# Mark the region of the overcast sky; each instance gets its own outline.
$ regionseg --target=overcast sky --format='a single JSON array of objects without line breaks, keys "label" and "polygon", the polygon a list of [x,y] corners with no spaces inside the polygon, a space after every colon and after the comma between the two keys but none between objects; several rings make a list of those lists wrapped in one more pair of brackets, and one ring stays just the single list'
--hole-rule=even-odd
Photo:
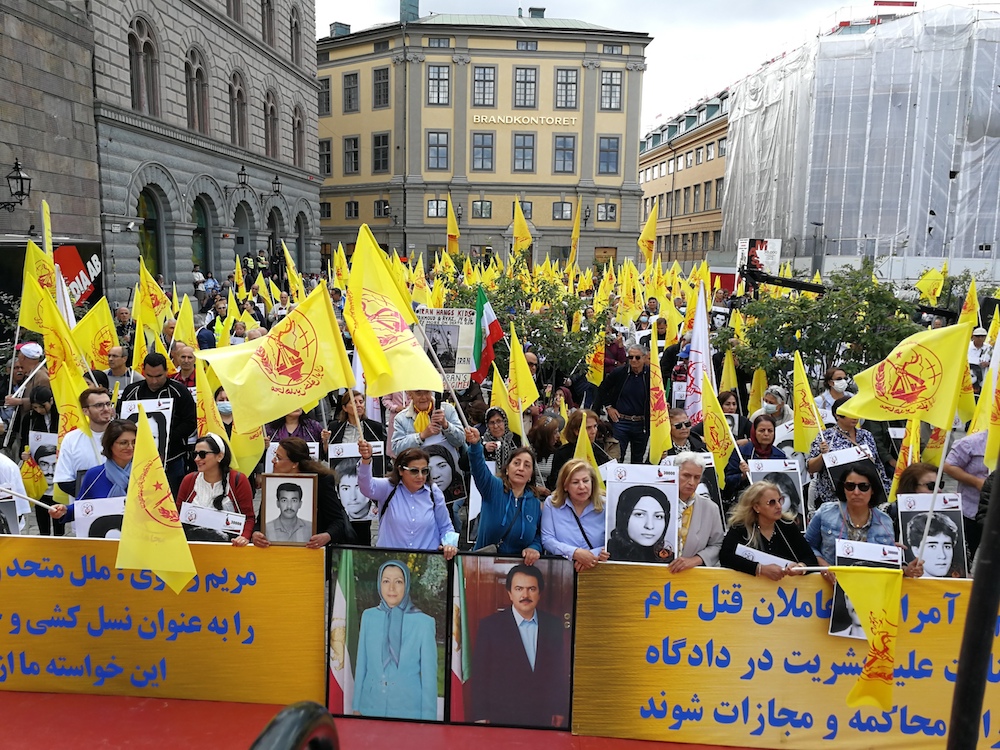
[{"label": "overcast sky", "polygon": [[[547,18],[573,18],[624,31],[644,31],[654,38],[646,52],[648,69],[645,74],[641,123],[642,134],[756,70],[759,66],[836,25],[836,21],[869,16],[874,10],[871,2],[849,6],[821,0],[696,0],[690,3],[673,0],[537,0],[520,4],[526,16],[528,6],[545,6]],[[346,22],[355,31],[399,19],[399,0],[368,0],[359,4],[317,0],[317,37],[328,36],[330,22]],[[420,0],[420,13],[486,13],[517,14],[518,0]],[[919,3],[921,9],[943,4],[942,0]]]}]

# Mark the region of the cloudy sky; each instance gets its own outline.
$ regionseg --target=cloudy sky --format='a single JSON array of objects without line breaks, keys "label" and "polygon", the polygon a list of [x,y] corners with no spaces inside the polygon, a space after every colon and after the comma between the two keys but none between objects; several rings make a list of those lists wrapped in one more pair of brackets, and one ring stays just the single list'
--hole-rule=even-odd
[{"label": "cloudy sky", "polygon": [[[526,16],[528,6],[545,6],[547,18],[573,18],[621,30],[646,32],[654,38],[647,50],[648,69],[645,74],[641,125],[643,133],[756,70],[759,66],[836,25],[836,21],[869,15],[873,7],[870,2],[848,7],[821,0],[698,0],[689,3],[676,0],[535,0],[520,3]],[[351,25],[353,32],[398,19],[399,0],[368,0],[359,4],[317,0],[317,36],[327,36],[331,22],[340,21]],[[517,14],[518,0],[420,0],[420,13],[488,13]],[[940,0],[919,3],[921,8],[942,4]]]}]

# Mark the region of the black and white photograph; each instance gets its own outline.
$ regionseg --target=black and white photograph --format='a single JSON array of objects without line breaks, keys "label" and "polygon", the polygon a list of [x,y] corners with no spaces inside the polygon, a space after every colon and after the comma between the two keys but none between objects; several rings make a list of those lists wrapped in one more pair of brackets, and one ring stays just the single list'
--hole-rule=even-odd
[{"label": "black and white photograph", "polygon": [[142,399],[144,400],[127,401],[121,402],[121,417],[137,424],[139,413],[139,405],[144,408],[157,449],[162,461],[166,462],[166,452],[169,441],[169,432],[173,408],[173,399]]},{"label": "black and white photograph", "polygon": [[189,541],[200,541],[224,543],[230,543],[234,537],[241,534],[247,519],[245,514],[237,512],[231,512],[198,506],[189,502],[182,502],[180,510],[180,519],[186,536]]},{"label": "black and white photograph", "polygon": [[451,641],[452,687],[450,702],[450,720],[456,722],[537,728],[568,729],[570,725],[571,649],[573,632],[574,570],[571,562],[561,558],[544,558],[527,567],[521,559],[460,554],[456,559],[452,597],[454,616]]},{"label": "black and white photograph", "polygon": [[261,524],[270,543],[281,545],[295,545],[304,546],[315,533],[317,514],[317,474],[264,474],[262,478],[262,500],[260,508]]},{"label": "black and white photograph", "polygon": [[475,309],[437,309],[421,308],[416,312],[422,328],[416,331],[418,341],[432,360],[431,351],[437,354],[444,372],[449,375],[470,373],[474,371],[473,352],[476,332],[475,327]]},{"label": "black and white photograph", "polygon": [[53,495],[53,486],[55,469],[57,458],[57,433],[30,431],[28,435],[29,449],[32,461],[38,466],[44,476],[48,486],[43,497],[49,503]]},{"label": "black and white photograph", "polygon": [[[853,447],[822,454],[824,462],[824,467],[827,472],[833,486],[836,487],[841,477],[849,473],[856,467],[860,465],[872,465],[875,461],[860,446]],[[878,503],[886,502],[884,488],[877,482],[874,489],[878,495]]]},{"label": "black and white photograph", "polygon": [[678,548],[678,486],[675,472],[664,476],[663,481],[648,483],[611,481],[607,485],[606,521],[607,527],[607,549],[611,561],[619,562],[668,564],[675,559]]},{"label": "black and white photograph", "polygon": [[436,353],[441,365],[445,370],[454,372],[457,359],[459,326],[453,325],[432,324],[425,326],[427,337],[424,347],[428,354],[432,358],[431,351]]},{"label": "black and white photograph", "polygon": [[338,496],[346,512],[360,544],[366,545],[370,543],[372,522],[376,516],[375,507],[371,500],[363,495],[359,487],[358,470],[358,458],[345,458],[337,461],[333,461],[331,467],[334,472],[337,485]]},{"label": "black and white photograph", "polygon": [[919,553],[930,512],[931,518],[922,557],[925,578],[969,578],[960,495],[951,493],[937,494],[931,511],[932,494],[904,494],[897,497],[901,543],[904,547],[904,564],[912,562]]},{"label": "black and white photograph", "polygon": [[77,538],[101,538],[118,539],[120,535],[126,498],[120,496],[106,498],[82,500],[74,503],[75,510],[74,529]]},{"label": "black and white photograph", "polygon": [[19,535],[20,533],[16,502],[14,499],[0,499],[0,534],[6,534]]},{"label": "black and white photograph", "polygon": [[748,463],[749,467],[749,482],[766,481],[775,484],[779,489],[781,497],[783,513],[793,517],[800,531],[805,531],[804,509],[805,505],[801,475],[798,462],[794,459],[750,459]]},{"label": "black and white photograph", "polygon": [[711,328],[714,330],[727,326],[729,322],[731,311],[729,307],[713,306],[710,311],[709,315]]},{"label": "black and white photograph", "polygon": [[[839,539],[836,543],[836,566],[860,566],[882,568],[901,568],[902,555],[899,547]],[[852,638],[866,641],[867,637],[859,615],[839,584],[834,586],[833,604],[828,631],[830,635]]]}]

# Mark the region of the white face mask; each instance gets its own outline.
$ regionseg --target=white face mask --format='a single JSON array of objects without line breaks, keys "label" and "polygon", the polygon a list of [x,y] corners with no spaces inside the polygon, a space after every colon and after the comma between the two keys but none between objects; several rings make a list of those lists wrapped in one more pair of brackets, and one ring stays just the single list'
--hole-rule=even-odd
[{"label": "white face mask", "polygon": [[847,390],[848,382],[846,379],[839,379],[832,381],[832,388],[839,393],[843,393]]},{"label": "white face mask", "polygon": [[764,402],[763,406],[763,410],[765,414],[773,414],[778,411],[778,406],[775,404]]}]

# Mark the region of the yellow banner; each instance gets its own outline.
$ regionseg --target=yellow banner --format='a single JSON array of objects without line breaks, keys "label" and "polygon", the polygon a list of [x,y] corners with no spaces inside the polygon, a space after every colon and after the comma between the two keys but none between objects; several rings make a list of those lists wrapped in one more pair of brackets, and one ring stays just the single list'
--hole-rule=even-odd
[{"label": "yellow banner", "polygon": [[[833,590],[816,574],[775,583],[723,569],[697,569],[671,576],[660,566],[605,564],[578,577],[573,713],[574,734],[757,748],[939,748],[944,746],[971,581],[940,579],[903,580],[892,705],[888,712],[869,707],[849,708],[846,702],[869,651],[867,641],[827,635]],[[1000,668],[995,653],[991,658],[978,747],[991,748],[1000,738],[1000,717],[989,712],[1000,705]]]},{"label": "yellow banner", "polygon": [[[106,694],[274,704],[325,700],[324,627],[324,552],[293,547],[235,548],[228,545],[191,543],[199,575],[178,596],[148,571],[121,571],[115,567],[116,541],[5,536],[0,538],[0,690],[60,693]],[[253,664],[253,677],[233,677]]]}]

